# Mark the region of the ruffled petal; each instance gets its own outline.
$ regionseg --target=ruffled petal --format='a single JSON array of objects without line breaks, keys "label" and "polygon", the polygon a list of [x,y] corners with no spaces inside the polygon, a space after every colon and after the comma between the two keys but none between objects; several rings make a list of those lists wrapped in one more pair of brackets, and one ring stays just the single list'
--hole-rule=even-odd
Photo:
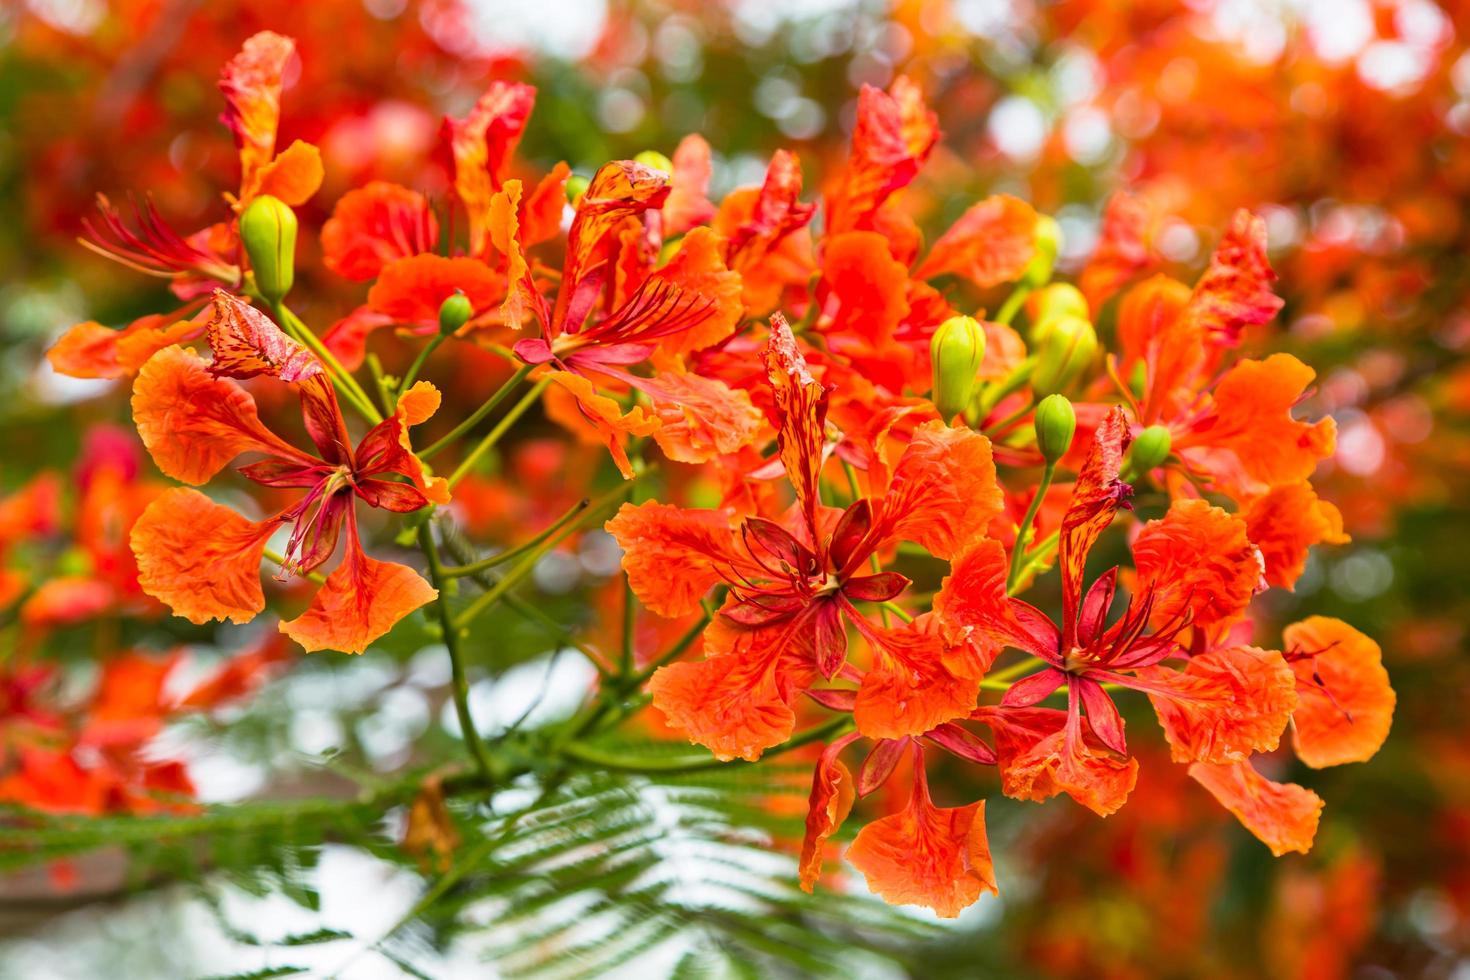
[{"label": "ruffled petal", "polygon": [[1266,222],[1243,208],[1234,213],[1231,223],[1212,256],[1210,266],[1196,284],[1184,316],[1199,325],[1218,343],[1234,347],[1246,327],[1268,323],[1285,303],[1273,293],[1271,286],[1277,277],[1270,267],[1266,252]]},{"label": "ruffled petal", "polygon": [[330,218],[322,227],[321,242],[324,264],[336,274],[360,283],[376,278],[385,266],[392,261],[431,251],[437,243],[439,235],[438,222],[425,197],[416,191],[391,182],[376,181],[348,192],[337,203]]},{"label": "ruffled petal", "polygon": [[716,511],[685,509],[653,501],[637,505],[625,503],[604,526],[623,549],[622,565],[631,588],[643,604],[660,616],[674,618],[696,611],[709,590],[728,576],[761,572],[738,545],[737,537],[724,516]]},{"label": "ruffled petal", "polygon": [[503,280],[489,266],[477,260],[465,257],[447,258],[430,252],[398,260],[386,265],[368,295],[368,306],[376,312],[391,318],[392,322],[414,325],[437,325],[440,305],[457,292],[463,292],[476,314],[492,308],[504,297]]},{"label": "ruffled petal", "polygon": [[984,673],[998,648],[992,645],[979,649],[969,641],[950,643],[934,616],[926,614],[893,630],[867,626],[862,630],[874,652],[874,665],[862,679],[853,713],[858,731],[868,738],[889,739],[920,735],[948,721],[966,717],[974,710]]},{"label": "ruffled petal", "polygon": [[[662,206],[669,193],[669,174],[633,161],[623,160],[606,163],[596,172],[580,200],[568,236],[567,256],[563,270],[563,288],[559,296],[557,314],[558,328],[574,332],[580,325],[588,307],[577,294],[588,274],[601,267],[606,257],[600,253],[608,234],[626,218]],[[575,306],[580,312],[568,317],[568,306]]]},{"label": "ruffled petal", "polygon": [[386,473],[394,473],[407,477],[427,502],[447,504],[451,498],[447,480],[429,475],[425,466],[412,449],[408,430],[432,417],[439,408],[441,396],[437,388],[429,382],[418,381],[399,397],[394,414],[373,428],[362,440],[355,451],[356,469],[359,476],[371,476]]},{"label": "ruffled petal", "polygon": [[625,412],[616,400],[599,392],[590,380],[580,375],[564,371],[551,372],[549,377],[574,397],[582,421],[587,423],[609,450],[618,469],[625,479],[632,479],[633,472],[625,446],[627,438],[651,435],[659,429],[661,423],[657,415],[649,413],[642,405],[636,405]]},{"label": "ruffled petal", "polygon": [[1041,612],[1021,601],[1008,597],[1006,587],[1008,564],[1004,547],[997,541],[986,539],[956,558],[933,603],[933,611],[953,634],[967,636],[977,633],[994,643],[1027,651],[1039,657],[1054,659],[1058,654],[1059,631]]},{"label": "ruffled petal", "polygon": [[825,431],[829,389],[813,377],[785,319],[778,313],[771,317],[771,334],[764,353],[766,372],[773,391],[779,423],[778,442],[782,464],[795,491],[808,527],[814,531],[817,526],[820,473],[824,461]]},{"label": "ruffled petal", "polygon": [[1114,406],[1098,428],[1074,487],[1071,501],[1063,517],[1059,534],[1059,559],[1063,580],[1063,645],[1073,646],[1086,560],[1097,537],[1110,525],[1117,510],[1132,493],[1132,488],[1119,479],[1123,456],[1129,441],[1126,421],[1122,408]]},{"label": "ruffled petal", "polygon": [[1003,194],[989,197],[971,206],[935,243],[915,274],[917,278],[929,279],[942,274],[957,274],[983,289],[1019,279],[1036,252],[1036,233],[1037,213],[1030,204],[1012,196]]},{"label": "ruffled petal", "polygon": [[901,810],[864,826],[845,855],[864,875],[870,889],[892,904],[916,904],[932,909],[940,917],[953,918],[976,901],[983,891],[998,894],[984,823],[984,800],[960,808],[936,808],[929,797],[920,762],[916,768],[916,781],[909,804]]},{"label": "ruffled petal", "polygon": [[696,226],[705,224],[715,214],[715,208],[707,196],[712,170],[711,149],[707,141],[699,134],[689,134],[681,140],[672,157],[673,170],[670,194],[662,207],[663,233],[668,238],[683,234]]},{"label": "ruffled petal", "polygon": [[506,264],[505,298],[499,310],[506,325],[515,330],[520,330],[528,316],[533,313],[545,322],[548,317],[543,298],[537,291],[519,241],[519,211],[523,184],[518,180],[507,180],[503,189],[491,196],[488,208],[488,230],[491,243],[505,258]]},{"label": "ruffled petal", "polygon": [[207,326],[207,337],[215,358],[208,368],[213,376],[246,379],[264,375],[294,384],[322,374],[324,369],[313,353],[287,335],[261,311],[223,290],[215,290],[213,296],[214,315]]},{"label": "ruffled petal", "polygon": [[650,396],[660,426],[652,435],[666,456],[675,461],[695,464],[708,462],[722,455],[737,453],[768,431],[763,413],[753,405],[746,391],[730,387],[721,381],[690,373],[665,372],[639,387]]},{"label": "ruffled petal", "polygon": [[189,488],[170,488],[153,501],[134,524],[130,534],[131,547],[138,564],[140,588],[169,606],[175,613],[199,625],[213,619],[247,623],[265,607],[259,571],[267,541],[281,523],[278,518],[255,523]]},{"label": "ruffled petal", "polygon": [[1292,851],[1309,853],[1315,836],[1324,804],[1317,794],[1299,785],[1276,783],[1260,775],[1247,760],[1230,764],[1193,763],[1188,774],[1203,786],[1278,857]]},{"label": "ruffled petal", "polygon": [[247,39],[239,52],[222,69],[219,86],[228,105],[220,120],[232,131],[239,153],[242,175],[242,201],[252,197],[259,180],[259,173],[274,157],[280,113],[280,101],[284,72],[295,52],[295,43],[292,39],[270,31],[262,31]]},{"label": "ruffled petal", "polygon": [[204,328],[192,319],[182,317],[180,313],[144,316],[121,329],[113,329],[93,321],[80,323],[67,330],[45,354],[54,371],[70,377],[93,379],[108,379],[126,377],[135,373],[156,351],[194,339]]},{"label": "ruffled petal", "polygon": [[362,552],[354,521],[349,517],[347,546],[343,561],[316,593],[307,609],[295,619],[281,622],[279,629],[309,652],[326,649],[360,654],[372,643],[390,631],[401,619],[437,597],[438,593],[419,573],[404,565],[374,560]]},{"label": "ruffled petal", "polygon": [[1004,794],[1012,798],[1039,802],[1063,792],[1100,816],[1108,816],[1122,807],[1137,782],[1138,762],[1108,749],[1092,731],[1085,719],[1078,719],[1077,727],[1080,737],[1067,737],[1068,712],[1036,707],[1012,708],[981,708],[973,717],[993,728]]},{"label": "ruffled petal", "polygon": [[935,556],[950,561],[984,535],[991,521],[1004,510],[1004,498],[997,481],[990,440],[966,427],[953,428],[938,419],[919,426],[896,466],[889,490],[883,502],[883,516],[889,535],[918,543]]},{"label": "ruffled petal", "polygon": [[1315,616],[1287,626],[1283,636],[1289,662],[1296,678],[1298,704],[1292,716],[1294,749],[1303,762],[1315,768],[1369,760],[1382,747],[1391,727],[1396,698],[1383,665],[1380,648],[1373,640],[1342,621],[1327,617]]},{"label": "ruffled petal", "polygon": [[1319,497],[1308,482],[1279,485],[1250,502],[1243,514],[1250,540],[1262,554],[1267,582],[1276,587],[1292,588],[1302,573],[1310,549],[1319,543],[1344,544],[1352,539],[1344,533],[1342,515],[1335,505]]},{"label": "ruffled petal", "polygon": [[213,377],[201,357],[180,347],[169,347],[152,356],[133,382],[132,411],[138,432],[160,470],[174,478],[195,485],[204,483],[242,453],[257,452],[311,466],[315,461],[267,430],[259,419],[254,401],[235,381]]},{"label": "ruffled petal", "polygon": [[1136,686],[1148,693],[1176,762],[1236,763],[1257,752],[1274,751],[1298,701],[1295,676],[1280,653],[1246,645],[1213,650],[1190,659],[1183,672],[1157,666],[1138,671]]},{"label": "ruffled petal", "polygon": [[1152,619],[1156,625],[1179,620],[1187,611],[1194,626],[1212,637],[1242,619],[1261,581],[1263,566],[1261,556],[1248,536],[1246,522],[1201,499],[1175,500],[1164,518],[1147,522],[1134,541],[1133,552],[1140,593],[1153,596]]},{"label": "ruffled petal", "polygon": [[1146,269],[1150,261],[1147,237],[1150,212],[1142,198],[1120,191],[1110,197],[1104,209],[1098,244],[1079,277],[1079,285],[1092,310],[1097,310],[1130,279]]}]

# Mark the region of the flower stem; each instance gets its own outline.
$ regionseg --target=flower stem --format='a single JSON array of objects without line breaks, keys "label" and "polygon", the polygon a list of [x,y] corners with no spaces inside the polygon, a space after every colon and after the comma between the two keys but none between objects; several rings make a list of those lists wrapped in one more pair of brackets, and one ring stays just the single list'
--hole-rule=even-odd
[{"label": "flower stem", "polygon": [[468,702],[468,685],[459,644],[458,629],[449,610],[445,576],[438,548],[434,540],[430,524],[426,522],[419,529],[419,542],[428,562],[431,582],[438,591],[436,606],[445,645],[450,658],[452,671],[452,692],[463,737],[481,775],[489,784],[494,782],[493,772],[486,749],[474,725]]},{"label": "flower stem", "polygon": [[1027,283],[1018,284],[1003,303],[997,314],[994,322],[1006,325],[1010,324],[1026,299],[1032,291],[1032,287]]},{"label": "flower stem", "polygon": [[470,472],[481,457],[492,448],[532,405],[538,401],[550,382],[549,376],[539,381],[529,389],[519,402],[512,406],[496,425],[471,451],[461,462],[448,479],[448,486],[452,489]]},{"label": "flower stem", "polygon": [[560,517],[543,531],[520,545],[468,564],[443,568],[443,573],[446,578],[455,578],[472,576],[518,559],[537,548],[590,506],[591,500],[583,499],[569,509]]},{"label": "flower stem", "polygon": [[444,341],[447,337],[442,333],[436,333],[421,349],[399,385],[398,394],[399,398],[411,387],[428,358]]},{"label": "flower stem", "polygon": [[1055,462],[1048,462],[1044,468],[1041,481],[1022,521],[1018,526],[1016,541],[1013,549],[1007,581],[1007,594],[1013,594],[1016,584],[1020,577],[1022,557],[1029,542],[1033,529],[1033,524],[1042,501],[1053,480],[1056,467]]},{"label": "flower stem", "polygon": [[468,417],[442,438],[418,453],[420,459],[427,460],[463,436],[498,406],[531,371],[533,366],[523,365],[484,402]]},{"label": "flower stem", "polygon": [[383,418],[360,385],[309,327],[283,303],[278,301],[272,304],[272,310],[277,320],[287,332],[310,348],[327,367],[341,393],[373,424],[381,422]]}]

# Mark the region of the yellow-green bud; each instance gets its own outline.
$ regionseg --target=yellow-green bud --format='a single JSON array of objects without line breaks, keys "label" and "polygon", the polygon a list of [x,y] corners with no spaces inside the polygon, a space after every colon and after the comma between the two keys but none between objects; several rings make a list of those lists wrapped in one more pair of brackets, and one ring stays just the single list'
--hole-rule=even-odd
[{"label": "yellow-green bud", "polygon": [[1091,323],[1081,317],[1065,315],[1050,320],[1037,351],[1037,359],[1030,381],[1033,391],[1038,394],[1047,395],[1063,391],[1091,364],[1097,349],[1096,333]]},{"label": "yellow-green bud", "polygon": [[274,196],[262,195],[253,199],[241,215],[239,221],[240,237],[253,271],[256,287],[262,296],[271,303],[279,302],[291,289],[294,281],[294,262],[298,224],[293,210]]},{"label": "yellow-green bud", "polygon": [[947,319],[937,328],[931,340],[932,384],[931,396],[942,418],[948,420],[965,411],[971,401],[977,386],[977,375],[985,354],[986,340],[983,328],[973,317],[961,315]]},{"label": "yellow-green bud", "polygon": [[672,161],[664,154],[654,150],[646,150],[639,153],[634,157],[634,161],[673,176],[674,168]]},{"label": "yellow-green bud", "polygon": [[1129,379],[1129,388],[1136,399],[1142,400],[1145,394],[1147,382],[1147,367],[1143,361],[1139,361],[1134,366]]},{"label": "yellow-green bud", "polygon": [[461,290],[456,292],[444,300],[439,310],[439,327],[441,334],[448,336],[453,334],[461,328],[472,316],[474,311],[471,303]]},{"label": "yellow-green bud", "polygon": [[1052,394],[1041,400],[1034,413],[1034,425],[1037,446],[1043,457],[1049,463],[1055,463],[1065,455],[1071,446],[1075,434],[1076,418],[1072,404],[1064,395]]},{"label": "yellow-green bud", "polygon": [[565,191],[568,202],[575,207],[577,206],[590,185],[590,180],[584,176],[574,174],[568,177],[565,187]]},{"label": "yellow-green bud", "polygon": [[1039,346],[1052,321],[1063,316],[1074,316],[1084,319],[1089,319],[1089,306],[1083,294],[1074,286],[1068,283],[1052,283],[1033,292],[1027,301],[1027,313],[1032,325],[1028,334],[1033,347]]},{"label": "yellow-green bud", "polygon": [[1146,473],[1161,465],[1169,456],[1171,449],[1171,436],[1169,430],[1161,425],[1153,425],[1143,430],[1130,446],[1127,462],[1132,471],[1139,475]]},{"label": "yellow-green bud", "polygon": [[1049,215],[1040,215],[1037,221],[1035,231],[1036,253],[1022,274],[1022,282],[1034,287],[1040,287],[1050,280],[1062,241],[1062,234],[1059,224]]}]

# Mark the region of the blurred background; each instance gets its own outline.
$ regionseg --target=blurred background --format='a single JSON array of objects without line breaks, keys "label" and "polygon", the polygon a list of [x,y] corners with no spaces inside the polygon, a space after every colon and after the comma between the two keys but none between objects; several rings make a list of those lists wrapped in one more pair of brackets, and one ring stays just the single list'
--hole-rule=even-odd
[{"label": "blurred background", "polygon": [[[1191,279],[1237,206],[1265,216],[1285,311],[1252,345],[1295,352],[1319,371],[1310,411],[1336,416],[1339,450],[1315,482],[1343,511],[1352,544],[1315,554],[1294,593],[1271,592],[1277,625],[1314,613],[1343,616],[1380,642],[1399,700],[1393,736],[1370,764],[1291,774],[1329,801],[1314,853],[1276,860],[1201,794],[1182,791],[1183,770],[1148,763],[1131,805],[1105,822],[1062,799],[1043,808],[993,800],[992,843],[1006,888],[946,929],[887,930],[845,975],[1470,978],[1470,746],[1466,726],[1470,550],[1470,3],[1426,0],[989,0],[660,2],[601,0],[10,0],[0,12],[0,569],[104,580],[109,550],[84,528],[154,474],[127,427],[127,384],[56,376],[41,355],[63,329],[87,318],[115,325],[170,305],[161,284],[91,254],[76,241],[100,191],[118,203],[145,191],[178,228],[204,226],[236,176],[215,82],[219,68],[255,30],[276,29],[297,38],[302,69],[286,92],[281,137],[322,147],[327,183],[302,214],[315,229],[345,190],[373,178],[396,180],[442,200],[449,180],[438,142],[442,116],[463,114],[492,78],[525,79],[539,90],[520,156],[542,169],[564,159],[578,172],[701,132],[715,149],[712,196],[759,181],[773,149],[798,150],[812,189],[844,158],[858,88],[907,74],[920,82],[946,136],[908,197],[925,229],[942,228],[980,196],[1002,190],[1028,199],[1061,222],[1063,276],[1091,252],[1108,195],[1128,187],[1147,204],[1151,263]],[[239,933],[388,930],[417,898],[417,878],[345,833],[305,869],[316,908],[247,884],[209,894],[149,887],[122,863],[23,869],[0,888],[0,977],[200,976],[271,968],[277,955]],[[167,726],[160,751],[185,760],[199,799],[214,802],[320,793],[322,780],[400,768],[411,745],[457,737],[443,700],[442,651],[423,636],[395,636],[394,643],[358,659],[307,657],[228,714]],[[174,629],[197,679],[221,658],[267,646],[263,630],[192,631],[159,624],[115,592],[95,600],[128,615],[57,618],[49,637],[79,698],[95,683],[94,652]],[[476,712],[504,728],[535,698],[547,718],[570,709],[593,677],[525,621],[493,625],[507,639]],[[592,533],[545,561],[535,580],[553,609],[607,593],[618,557],[604,536]],[[543,486],[584,464],[530,425],[496,465]],[[323,324],[352,309],[358,297],[315,269],[314,236],[303,236],[302,315]],[[351,977],[410,975],[395,958],[308,944],[287,959]],[[487,533],[532,519],[489,477],[465,516]],[[632,957],[643,974],[673,973],[710,907],[692,899],[683,935]],[[425,941],[428,976],[482,975],[481,948]],[[59,511],[44,529],[17,504],[38,479],[50,480]],[[0,691],[0,751],[21,713],[18,680]],[[112,460],[128,479],[96,499],[96,461]],[[567,502],[535,500],[551,516]]]}]

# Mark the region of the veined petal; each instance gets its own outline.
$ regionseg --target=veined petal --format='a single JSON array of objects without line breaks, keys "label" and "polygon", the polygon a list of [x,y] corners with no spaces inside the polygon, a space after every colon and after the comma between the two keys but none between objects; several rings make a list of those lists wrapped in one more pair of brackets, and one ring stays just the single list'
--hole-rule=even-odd
[{"label": "veined petal", "polygon": [[[984,673],[997,648],[987,645],[984,654],[968,641],[950,643],[933,614],[923,614],[912,622],[890,630],[864,624],[862,630],[874,652],[874,666],[863,676],[853,713],[858,731],[869,738],[894,739],[909,735],[921,735],[943,723],[967,716],[974,710]],[[851,616],[860,616],[849,607]]]},{"label": "veined petal", "polygon": [[990,440],[967,427],[953,428],[936,419],[916,428],[910,443],[898,461],[882,511],[888,535],[918,543],[940,559],[952,560],[984,535],[991,521],[1004,510],[1004,499],[997,481]]},{"label": "veined petal", "polygon": [[1098,536],[1110,525],[1117,510],[1132,493],[1132,488],[1119,479],[1123,455],[1129,441],[1125,416],[1121,408],[1115,406],[1099,426],[1074,487],[1071,502],[1062,520],[1058,549],[1063,581],[1063,647],[1074,646],[1086,559]]},{"label": "veined petal", "polygon": [[983,891],[998,894],[984,823],[984,800],[958,808],[937,808],[929,797],[921,757],[916,761],[915,783],[909,803],[903,809],[866,825],[846,852],[847,859],[864,874],[869,887],[891,904],[916,904],[932,909],[938,916],[951,919],[975,902]]},{"label": "veined petal", "polygon": [[684,509],[650,500],[640,505],[625,503],[605,527],[623,549],[622,565],[631,587],[642,603],[658,615],[673,618],[698,610],[702,598],[716,583],[744,574],[762,574],[740,547],[726,517],[715,511]]},{"label": "veined petal", "polygon": [[320,187],[324,177],[324,169],[320,152],[316,146],[297,139],[257,171],[254,186],[245,189],[241,197],[242,204],[257,196],[270,195],[293,207],[303,204],[313,196]]},{"label": "veined petal", "polygon": [[933,603],[934,612],[949,630],[967,634],[977,631],[993,642],[1026,651],[1049,661],[1058,658],[1059,631],[1042,613],[1025,603],[1006,596],[1006,582],[1008,567],[1004,547],[997,541],[986,539],[956,558]]},{"label": "veined petal", "polygon": [[573,331],[580,327],[581,318],[573,317],[574,322],[562,323],[576,288],[586,276],[606,260],[599,252],[609,233],[626,218],[662,206],[669,193],[669,175],[634,161],[623,160],[605,163],[594,175],[580,201],[568,235],[567,256],[563,271],[563,288],[560,293],[557,311],[558,328]]},{"label": "veined petal", "polygon": [[779,423],[778,442],[782,464],[795,491],[808,528],[815,534],[820,497],[819,492],[820,472],[824,461],[825,429],[829,389],[812,376],[784,317],[778,313],[771,317],[771,334],[764,353],[767,376],[773,390]]},{"label": "veined petal", "polygon": [[362,551],[354,519],[349,515],[347,521],[348,537],[343,561],[316,593],[308,608],[298,618],[280,623],[280,630],[309,652],[324,649],[359,654],[390,630],[404,617],[437,597],[438,593],[419,573],[406,566],[372,559]]},{"label": "veined petal", "polygon": [[1317,794],[1298,785],[1277,783],[1260,775],[1247,760],[1229,764],[1193,763],[1188,774],[1203,786],[1278,857],[1292,851],[1310,852],[1324,804]]},{"label": "veined petal", "polygon": [[139,572],[139,583],[144,592],[166,603],[176,614],[199,624],[216,619],[247,623],[265,607],[259,569],[267,540],[280,524],[279,517],[255,523],[189,488],[170,488],[153,501],[134,524],[129,537]]},{"label": "veined petal", "polygon": [[1397,699],[1383,665],[1380,648],[1374,641],[1346,623],[1333,618],[1316,616],[1287,626],[1283,634],[1291,668],[1295,675],[1298,703],[1293,715],[1293,746],[1299,758],[1313,768],[1367,761],[1378,751],[1388,736]]},{"label": "veined petal", "polygon": [[384,267],[368,295],[368,307],[395,322],[412,325],[437,324],[440,305],[457,292],[463,292],[476,314],[492,308],[505,296],[502,280],[488,265],[475,259],[464,257],[447,258],[433,253],[425,253],[393,261]]},{"label": "veined petal", "polygon": [[1163,519],[1148,521],[1134,541],[1133,552],[1140,593],[1153,596],[1152,621],[1157,625],[1176,621],[1187,612],[1194,626],[1212,636],[1241,620],[1261,581],[1263,566],[1260,554],[1248,537],[1246,522],[1201,499],[1176,499]]},{"label": "veined petal", "polygon": [[1335,505],[1319,497],[1308,482],[1282,484],[1250,502],[1244,511],[1248,537],[1261,553],[1265,568],[1265,579],[1273,586],[1292,588],[1303,571],[1310,548],[1320,543],[1343,544],[1351,540],[1344,532],[1342,515]]},{"label": "veined petal", "polygon": [[823,253],[821,295],[836,303],[831,322],[824,329],[836,335],[861,337],[874,347],[881,347],[892,342],[894,332],[910,311],[905,293],[909,270],[890,253],[888,238],[875,231],[851,231],[830,236],[826,240]]},{"label": "veined petal", "polygon": [[708,228],[700,227],[689,231],[682,240],[678,249],[665,266],[652,274],[652,279],[668,282],[700,301],[703,314],[697,322],[677,332],[660,334],[658,341],[660,351],[668,355],[683,355],[718,344],[734,333],[744,313],[740,275],[725,266],[724,243],[718,234]]},{"label": "veined petal", "polygon": [[828,235],[869,227],[879,208],[893,192],[909,184],[940,137],[936,115],[925,105],[920,87],[907,77],[899,76],[886,92],[865,84],[858,97],[857,115],[847,167],[840,184],[827,203]]},{"label": "veined petal", "polygon": [[1186,318],[1198,323],[1221,343],[1234,347],[1246,327],[1268,323],[1285,303],[1272,292],[1271,285],[1277,277],[1270,267],[1266,254],[1266,225],[1264,220],[1241,208],[1234,215],[1231,223],[1212,256],[1209,268],[1197,283],[1184,314]]},{"label": "veined petal", "polygon": [[639,386],[652,400],[654,412],[662,424],[652,435],[668,458],[683,463],[704,463],[723,455],[733,454],[754,443],[763,432],[768,433],[763,413],[753,405],[746,391],[730,387],[720,380],[694,374],[668,371]]},{"label": "veined petal", "polygon": [[671,191],[662,208],[664,236],[671,238],[704,224],[715,214],[715,208],[707,196],[712,170],[711,149],[707,141],[699,134],[689,134],[680,141],[672,157],[673,170]]},{"label": "veined petal", "polygon": [[1249,757],[1252,753],[1274,751],[1298,701],[1295,676],[1280,653],[1246,645],[1212,650],[1190,659],[1183,672],[1161,667],[1141,668],[1135,678],[1110,678],[1147,692],[1171,747],[1171,754],[1175,762],[1236,762]]},{"label": "veined petal", "polygon": [[132,400],[133,417],[142,440],[162,472],[187,483],[203,484],[241,453],[257,452],[310,466],[316,462],[266,429],[259,419],[254,401],[239,385],[229,379],[212,377],[203,359],[180,347],[168,347],[153,356],[135,378]]},{"label": "veined petal", "polygon": [[451,499],[447,481],[443,478],[430,476],[421,460],[413,453],[408,431],[410,427],[420,424],[436,413],[442,399],[438,389],[428,381],[418,381],[399,398],[394,414],[367,432],[354,453],[358,475],[366,476],[394,473],[407,477],[422,496],[421,500],[441,504],[448,503]]},{"label": "veined petal", "polygon": [[66,376],[80,378],[119,378],[133,375],[156,351],[193,339],[204,330],[200,324],[184,315],[185,309],[176,313],[144,316],[121,329],[113,329],[91,320],[72,326],[45,354],[54,370]]},{"label": "veined petal", "polygon": [[661,422],[657,415],[651,414],[640,404],[625,412],[616,400],[598,392],[592,382],[581,375],[566,371],[555,371],[548,376],[574,397],[581,419],[588,423],[599,439],[607,446],[624,479],[632,479],[633,473],[624,444],[627,438],[651,435],[659,429]]},{"label": "veined petal", "polygon": [[438,242],[439,225],[426,198],[418,192],[394,183],[375,181],[350,191],[339,200],[321,232],[323,263],[334,272],[353,281],[363,282],[376,278],[385,265],[395,260],[431,251]]},{"label": "veined petal", "polygon": [[245,379],[265,375],[294,384],[323,373],[323,368],[313,353],[287,335],[263,313],[242,300],[222,290],[215,290],[213,294],[214,315],[207,326],[207,337],[215,358],[208,369],[213,376]]},{"label": "veined petal", "polygon": [[927,279],[947,273],[960,275],[982,289],[1019,279],[1036,252],[1036,233],[1037,213],[1030,204],[1012,196],[1002,194],[989,197],[971,206],[934,244],[928,255],[915,274],[916,278]]}]

